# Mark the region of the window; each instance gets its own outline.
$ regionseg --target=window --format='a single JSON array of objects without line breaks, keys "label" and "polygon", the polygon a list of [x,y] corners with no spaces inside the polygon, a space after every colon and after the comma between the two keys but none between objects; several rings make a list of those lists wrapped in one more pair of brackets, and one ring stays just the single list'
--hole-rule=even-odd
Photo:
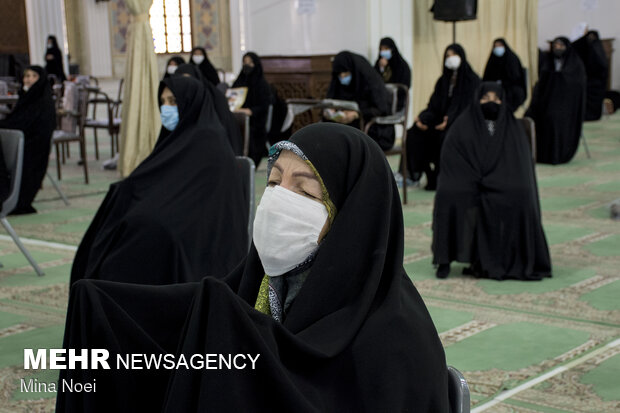
[{"label": "window", "polygon": [[192,50],[190,14],[190,0],[154,0],[149,12],[150,18],[150,24],[152,28],[155,52],[158,53],[172,53],[189,52]]}]

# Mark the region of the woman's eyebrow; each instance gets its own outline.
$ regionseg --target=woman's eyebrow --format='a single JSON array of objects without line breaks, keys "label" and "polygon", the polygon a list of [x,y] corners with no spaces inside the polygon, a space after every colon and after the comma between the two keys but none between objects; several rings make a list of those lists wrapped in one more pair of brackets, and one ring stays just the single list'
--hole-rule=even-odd
[{"label": "woman's eyebrow", "polygon": [[314,173],[308,172],[299,171],[297,172],[293,172],[292,175],[294,177],[304,177],[318,181],[318,179]]}]

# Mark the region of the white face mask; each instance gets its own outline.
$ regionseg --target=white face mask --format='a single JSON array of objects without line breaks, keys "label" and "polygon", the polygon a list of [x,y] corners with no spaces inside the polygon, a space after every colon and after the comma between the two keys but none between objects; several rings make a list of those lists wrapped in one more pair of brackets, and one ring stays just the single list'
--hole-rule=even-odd
[{"label": "white face mask", "polygon": [[202,55],[194,55],[193,57],[192,55],[192,60],[195,64],[200,65],[205,59],[206,58]]},{"label": "white face mask", "polygon": [[318,239],[328,217],[327,209],[323,204],[298,194],[279,186],[266,188],[260,203],[257,208],[254,224],[253,240],[264,269],[268,276],[279,276],[293,269],[307,259],[318,247]]},{"label": "white face mask", "polygon": [[175,73],[178,67],[179,66],[169,65],[167,68],[167,73],[171,75]]},{"label": "white face mask", "polygon": [[24,92],[27,92],[30,88],[30,86],[24,85],[23,84],[23,88]]},{"label": "white face mask", "polygon": [[456,55],[452,55],[452,56],[446,58],[445,63],[445,67],[451,70],[455,70],[458,69],[461,63],[461,59],[460,56]]}]

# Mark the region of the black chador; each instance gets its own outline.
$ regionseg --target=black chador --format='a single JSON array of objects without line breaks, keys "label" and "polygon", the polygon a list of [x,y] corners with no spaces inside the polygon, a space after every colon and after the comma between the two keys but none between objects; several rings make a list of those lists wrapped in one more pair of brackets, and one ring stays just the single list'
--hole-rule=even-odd
[{"label": "black chador", "polygon": [[565,46],[543,55],[539,80],[534,89],[531,103],[526,115],[533,118],[536,124],[537,162],[552,164],[560,164],[568,162],[573,158],[578,148],[585,113],[586,91],[586,75],[584,66],[578,55],[573,49],[568,39],[561,37],[554,40],[554,43],[560,43]]},{"label": "black chador", "polygon": [[72,287],[64,343],[66,348],[106,348],[112,353],[171,353],[188,357],[194,354],[260,354],[255,370],[204,369],[176,370],[62,370],[61,377],[84,383],[96,378],[97,393],[58,393],[57,412],[87,411],[92,413],[118,411],[179,412],[211,411],[216,412],[449,412],[445,355],[438,335],[422,299],[403,268],[404,231],[400,197],[388,163],[378,145],[357,129],[325,122],[301,129],[278,150],[291,150],[307,159],[316,169],[316,175],[324,184],[324,197],[332,202],[334,219],[308,268],[307,276],[282,322],[255,307],[261,300],[265,270],[254,245],[244,263],[223,280],[206,277],[201,283],[170,286],[139,286],[84,279]]},{"label": "black chador", "polygon": [[21,183],[18,203],[12,214],[36,213],[32,203],[41,186],[47,169],[51,144],[51,138],[56,125],[55,105],[53,100],[51,87],[45,70],[39,66],[29,66],[24,70],[37,72],[39,79],[26,91],[22,88],[19,93],[19,99],[14,109],[5,120],[0,120],[0,128],[21,130],[24,134],[24,153]]},{"label": "black chador", "polygon": [[[333,99],[355,101],[358,105],[362,116],[367,123],[372,117],[387,115],[389,111],[389,98],[383,80],[367,60],[363,56],[347,51],[342,51],[335,56],[332,65],[332,79],[327,94],[327,98]],[[391,126],[373,125],[369,131],[369,135],[377,142],[382,149],[390,149],[394,143],[394,128]],[[339,79],[339,73],[351,72],[351,79],[349,84],[343,84]],[[349,125],[359,127],[359,121],[357,120]]]},{"label": "black chador", "polygon": [[477,276],[501,280],[505,279],[536,280],[551,276],[551,262],[546,240],[542,226],[538,192],[533,161],[524,129],[504,103],[499,105],[492,102],[480,104],[480,98],[490,91],[495,92],[503,102],[504,93],[496,82],[486,82],[481,86],[474,102],[456,121],[446,137],[442,151],[441,169],[435,201],[433,217],[433,245],[434,263],[439,265],[438,277],[442,278],[448,275],[448,266],[453,260],[471,264],[471,272]]},{"label": "black chador", "polygon": [[179,114],[179,124],[171,131],[163,128],[152,153],[125,179],[112,185],[79,246],[72,270],[71,283],[83,278],[89,278],[146,284],[166,284],[197,281],[208,275],[219,277],[225,276],[242,260],[247,251],[247,230],[248,204],[229,141],[215,111],[212,99],[199,81],[188,77],[172,76],[161,83],[159,96],[166,85],[176,97]]},{"label": "black chador", "polygon": [[[411,177],[423,172],[427,175],[427,189],[432,190],[436,188],[437,177],[440,169],[440,158],[441,148],[445,135],[458,116],[471,102],[472,97],[480,82],[479,78],[467,62],[464,49],[458,44],[452,44],[445,49],[443,63],[443,72],[436,84],[427,107],[416,117],[425,129],[421,128],[416,124],[408,130],[407,143],[408,168]],[[450,67],[452,62],[448,62],[448,51],[452,51],[459,59],[460,63],[457,68]]]},{"label": "black chador", "polygon": [[525,100],[527,95],[525,74],[519,58],[508,45],[504,39],[499,38],[494,41],[494,45],[498,44],[502,45],[494,48],[488,60],[483,77],[483,81],[495,81],[500,82],[505,91],[506,101],[504,102],[510,110],[514,112]]},{"label": "black chador", "polygon": [[585,120],[587,121],[600,119],[602,114],[602,106],[607,87],[608,67],[608,61],[601,41],[597,31],[589,31],[587,34],[573,43],[573,47],[584,63],[587,79],[586,109]]}]

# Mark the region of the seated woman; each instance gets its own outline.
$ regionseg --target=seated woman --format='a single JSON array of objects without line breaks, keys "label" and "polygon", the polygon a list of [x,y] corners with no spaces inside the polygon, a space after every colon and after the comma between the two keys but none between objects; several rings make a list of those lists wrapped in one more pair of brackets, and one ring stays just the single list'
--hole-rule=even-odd
[{"label": "seated woman", "polygon": [[535,87],[530,105],[525,115],[534,119],[536,127],[537,163],[560,164],[569,162],[574,156],[577,151],[581,134],[586,104],[586,74],[584,66],[579,56],[572,48],[569,40],[564,37],[557,37],[552,44],[552,52],[547,54],[542,58],[539,79]]},{"label": "seated woman", "polygon": [[62,377],[79,381],[97,380],[97,393],[58,393],[57,411],[136,411],[297,412],[386,411],[449,412],[445,356],[435,328],[422,300],[403,267],[404,233],[400,197],[389,166],[380,148],[367,136],[354,128],[328,123],[307,126],[271,148],[268,167],[268,186],[257,210],[253,245],[245,262],[222,281],[207,276],[201,283],[159,287],[139,286],[83,279],[72,287],[64,342],[66,348],[107,348],[113,354],[139,353],[156,354],[170,353],[174,360],[203,354],[242,355],[245,370],[195,368],[175,370],[62,370]]},{"label": "seated woman", "polygon": [[192,77],[202,82],[209,94],[209,98],[212,99],[216,113],[220,122],[225,129],[233,152],[237,157],[243,155],[243,140],[241,134],[240,129],[234,116],[230,111],[227,100],[223,93],[204,77],[197,65],[185,64],[181,64],[178,68],[174,76],[187,76]]},{"label": "seated woman", "polygon": [[592,30],[587,32],[584,36],[571,44],[584,63],[587,79],[586,104],[585,121],[599,120],[602,115],[603,102],[607,88],[607,79],[609,72],[609,63],[604,48],[597,31]]},{"label": "seated woman", "polygon": [[173,56],[168,60],[164,74],[163,79],[166,79],[171,76],[175,73],[179,66],[186,63],[182,57],[178,56]]},{"label": "seated woman", "polygon": [[[385,83],[395,83],[402,84],[410,88],[411,86],[411,71],[408,64],[401,55],[393,39],[389,37],[381,38],[379,49],[379,56],[375,64],[375,69],[381,76]],[[406,97],[399,93],[397,105],[397,110],[401,110],[404,106]]]},{"label": "seated woman", "polygon": [[504,104],[506,104],[509,110],[513,112],[525,101],[527,95],[526,88],[526,81],[520,59],[507,44],[503,38],[499,38],[494,41],[492,51],[484,71],[483,81],[495,81],[501,84],[505,91],[506,98]]},{"label": "seated woman", "polygon": [[248,242],[248,206],[242,183],[228,139],[214,109],[213,100],[200,82],[189,77],[173,76],[161,83],[159,93],[161,101],[162,130],[152,153],[125,179],[112,185],[78,248],[71,273],[71,283],[83,278],[90,278],[147,284],[166,284],[196,281],[207,275],[222,277],[232,270],[246,255]]},{"label": "seated woman", "polygon": [[248,52],[243,57],[243,67],[232,87],[248,87],[246,98],[242,106],[238,111],[245,113],[250,117],[250,130],[249,157],[253,159],[257,168],[262,158],[267,155],[266,138],[267,134],[266,125],[269,106],[272,102],[272,97],[269,85],[264,77],[262,65],[259,56],[252,52]]},{"label": "seated woman", "polygon": [[473,71],[467,61],[464,49],[458,44],[452,44],[445,49],[443,73],[436,83],[434,91],[430,98],[427,108],[416,117],[414,125],[408,130],[407,141],[407,153],[409,174],[412,178],[419,176],[421,172],[425,172],[427,179],[426,190],[435,190],[440,169],[440,157],[442,145],[445,135],[455,120],[471,102],[471,98],[479,85],[480,79]]},{"label": "seated woman", "polygon": [[11,214],[28,214],[37,212],[32,204],[46,174],[51,146],[51,138],[56,125],[55,105],[53,100],[51,87],[45,70],[39,66],[29,66],[24,70],[23,81],[23,86],[19,93],[19,99],[13,111],[8,115],[6,119],[0,120],[0,128],[21,130],[24,134],[24,153],[21,183],[18,204]]},{"label": "seated woman", "polygon": [[448,277],[451,261],[457,261],[471,264],[470,272],[475,276],[502,280],[506,279],[537,280],[551,276],[551,263],[547,243],[542,226],[535,172],[530,149],[522,125],[516,121],[504,101],[505,95],[500,85],[494,82],[484,82],[480,88],[473,103],[455,122],[447,136],[442,149],[441,169],[435,201],[433,220],[433,244],[434,264],[438,265],[437,278]]},{"label": "seated woman", "polygon": [[[335,56],[332,65],[332,79],[327,94],[327,98],[331,99],[355,101],[358,105],[364,121],[368,122],[371,118],[389,114],[389,98],[383,80],[364,57],[344,50]],[[394,127],[387,125],[373,125],[368,133],[379,145],[382,149],[386,150],[392,147],[394,143]],[[357,111],[343,111],[343,117],[326,116],[330,120],[356,127],[360,126]]]},{"label": "seated woman", "polygon": [[200,71],[206,80],[216,87],[220,82],[219,76],[217,71],[210,61],[208,57],[207,53],[205,49],[201,47],[196,47],[192,49],[189,63],[198,67]]}]

